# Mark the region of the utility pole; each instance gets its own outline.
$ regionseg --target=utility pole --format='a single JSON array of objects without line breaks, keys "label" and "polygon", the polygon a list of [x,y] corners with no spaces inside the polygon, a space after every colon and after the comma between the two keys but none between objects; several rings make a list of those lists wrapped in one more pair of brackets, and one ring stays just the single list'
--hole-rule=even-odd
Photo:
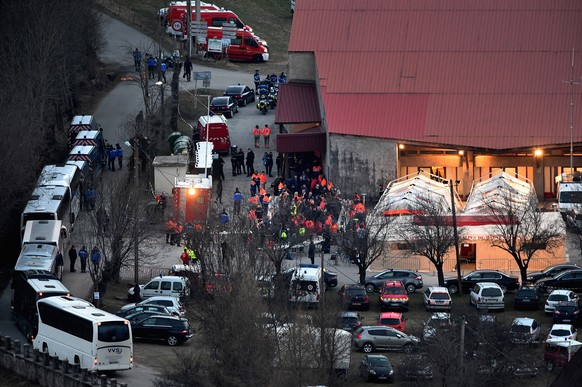
[{"label": "utility pole", "polygon": [[570,72],[570,76],[568,81],[562,81],[563,83],[567,83],[570,85],[569,106],[569,118],[570,140],[570,174],[573,174],[573,142],[574,120],[574,85],[580,85],[580,82],[575,82],[573,78],[574,74],[574,66],[575,48],[572,48],[572,52]]},{"label": "utility pole", "polygon": [[458,289],[458,295],[462,295],[461,276],[460,259],[459,244],[457,226],[456,213],[456,209],[454,197],[454,193],[453,189],[454,183],[452,179],[449,179],[449,184],[451,200],[451,204],[453,227],[454,237],[456,260],[457,271]]},{"label": "utility pole", "polygon": [[[186,11],[187,15],[186,21],[187,25],[185,30],[186,32],[186,36],[188,44],[188,57],[191,58],[192,56],[192,45],[191,24],[191,0],[187,0],[186,2],[187,12]],[[198,3],[199,0],[197,0],[197,5]]]},{"label": "utility pole", "polygon": [[[138,195],[139,189],[139,140],[136,132],[133,149],[134,153],[134,183],[135,195]],[[137,221],[134,218],[134,281],[136,286],[135,290],[139,289],[138,284],[139,284],[138,265],[139,256],[138,249]]]},{"label": "utility pole", "polygon": [[323,271],[324,269],[324,258],[325,254],[322,247],[321,254],[321,272],[322,270],[319,287],[320,285],[320,308],[323,308],[324,295],[325,291],[325,276]]}]

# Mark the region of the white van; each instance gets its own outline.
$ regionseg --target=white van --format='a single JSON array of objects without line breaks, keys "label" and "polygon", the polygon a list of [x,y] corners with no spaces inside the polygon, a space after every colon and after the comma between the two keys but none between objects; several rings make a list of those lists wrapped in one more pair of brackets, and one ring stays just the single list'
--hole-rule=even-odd
[{"label": "white van", "polygon": [[289,292],[289,301],[295,303],[299,303],[307,305],[309,307],[318,307],[320,302],[321,290],[320,286],[322,277],[322,271],[321,267],[297,267],[291,276]]},{"label": "white van", "polygon": [[[190,288],[186,278],[176,276],[160,276],[151,280],[144,285],[139,285],[140,289],[140,297],[144,299],[155,296],[166,296],[179,297],[188,296],[190,293]],[[128,291],[128,299],[132,299],[134,295],[134,287],[131,287]]]}]

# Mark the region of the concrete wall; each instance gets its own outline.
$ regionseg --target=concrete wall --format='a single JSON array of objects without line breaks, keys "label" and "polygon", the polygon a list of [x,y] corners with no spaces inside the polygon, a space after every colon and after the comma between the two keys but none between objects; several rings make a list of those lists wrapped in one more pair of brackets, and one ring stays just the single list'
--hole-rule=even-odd
[{"label": "concrete wall", "polygon": [[110,379],[105,376],[99,376],[94,372],[89,372],[86,370],[81,370],[76,366],[72,366],[67,363],[31,348],[29,344],[23,345],[18,341],[14,341],[9,337],[0,337],[0,367],[7,369],[28,380],[34,385],[56,387],[78,387],[99,386],[103,387],[128,386],[125,384],[117,383],[116,379]]},{"label": "concrete wall", "polygon": [[309,81],[313,82],[316,81],[316,73],[315,58],[313,52],[298,53],[296,52],[290,52],[289,54],[288,71],[287,76],[290,81]]},{"label": "concrete wall", "polygon": [[326,172],[333,184],[341,190],[344,197],[349,197],[355,192],[366,193],[368,198],[377,200],[379,193],[379,185],[385,188],[387,183],[396,178],[397,160],[397,144],[389,140],[384,139],[343,135],[330,134],[328,141],[328,151],[326,155]]}]

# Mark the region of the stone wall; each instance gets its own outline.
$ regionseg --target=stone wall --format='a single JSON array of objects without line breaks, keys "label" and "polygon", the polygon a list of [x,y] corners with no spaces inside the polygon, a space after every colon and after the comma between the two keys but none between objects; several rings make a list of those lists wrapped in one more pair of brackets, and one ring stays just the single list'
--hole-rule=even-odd
[{"label": "stone wall", "polygon": [[78,365],[71,365],[67,362],[32,349],[29,344],[23,344],[19,341],[13,340],[9,337],[0,337],[0,366],[11,371],[37,385],[55,387],[74,387],[97,386],[106,387],[127,386],[126,384],[118,383],[116,379],[110,379],[103,375],[99,377],[96,372],[91,372],[79,369]]},{"label": "stone wall", "polygon": [[354,192],[365,193],[370,200],[377,200],[379,196],[379,185],[385,188],[387,183],[396,178],[397,162],[397,144],[389,140],[377,138],[330,134],[326,164],[329,168],[325,171],[335,186],[340,188],[343,197],[350,197]]}]

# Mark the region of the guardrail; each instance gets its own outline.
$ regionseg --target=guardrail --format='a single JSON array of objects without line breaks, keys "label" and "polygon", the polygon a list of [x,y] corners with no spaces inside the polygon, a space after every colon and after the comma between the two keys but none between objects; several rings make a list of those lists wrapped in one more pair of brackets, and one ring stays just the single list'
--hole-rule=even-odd
[{"label": "guardrail", "polygon": [[32,348],[29,344],[23,344],[17,340],[12,340],[9,336],[0,337],[0,366],[5,368],[28,380],[36,385],[56,387],[79,387],[83,386],[120,387],[127,387],[126,383],[118,383],[116,378],[108,378],[104,375],[99,375],[94,371],[89,371],[85,369],[80,369],[78,365],[72,365],[48,354]]}]

